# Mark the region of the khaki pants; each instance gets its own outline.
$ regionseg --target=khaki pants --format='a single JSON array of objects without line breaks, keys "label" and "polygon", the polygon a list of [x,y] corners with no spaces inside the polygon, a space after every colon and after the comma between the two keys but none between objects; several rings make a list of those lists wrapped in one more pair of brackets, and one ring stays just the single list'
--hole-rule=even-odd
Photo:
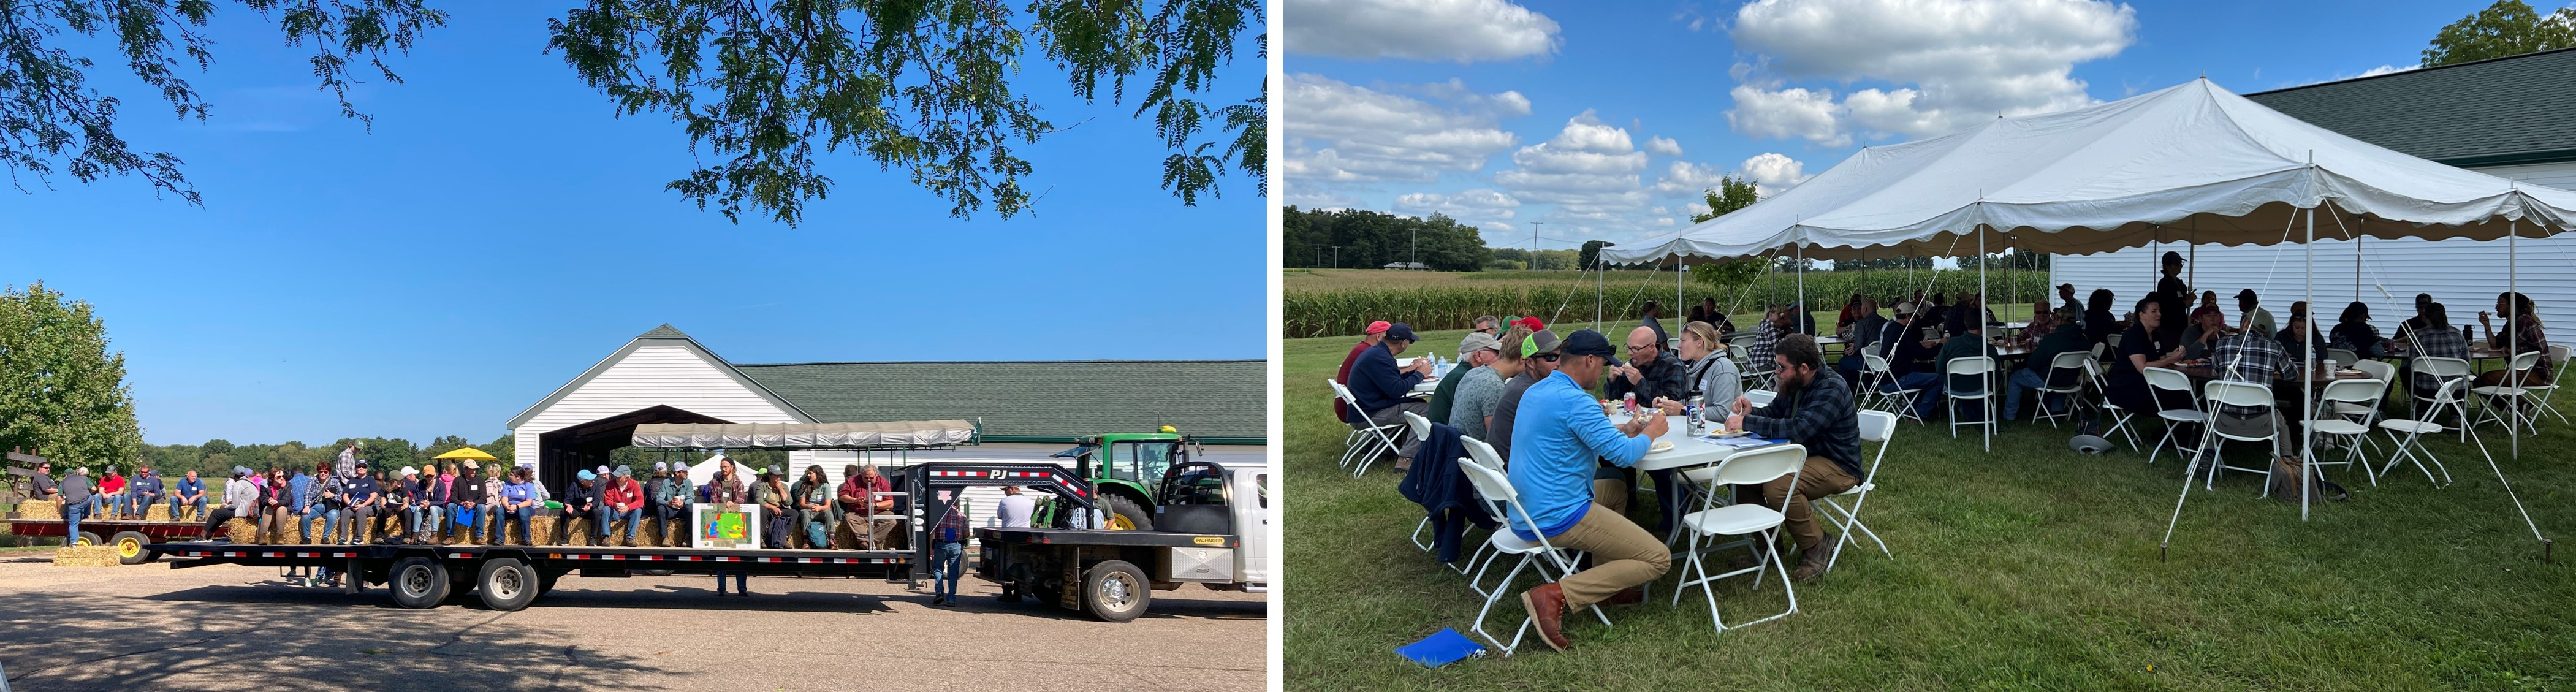
[{"label": "khaki pants", "polygon": [[1596,478],[1593,482],[1594,502],[1616,514],[1624,516],[1632,493],[1626,483],[1620,480]]},{"label": "khaki pants", "polygon": [[867,517],[857,512],[844,513],[842,522],[860,543],[859,549],[886,549],[888,538],[897,526],[896,518],[882,517],[871,520]]},{"label": "khaki pants", "polygon": [[[1795,492],[1783,513],[1787,531],[1800,549],[1814,549],[1822,542],[1823,532],[1813,519],[1811,500],[1840,493],[1857,485],[1857,481],[1832,461],[1820,456],[1810,456],[1805,461],[1801,472],[1797,474]],[[1759,498],[1747,498],[1739,488],[1738,501],[1758,502],[1762,506],[1776,508],[1781,506],[1781,496],[1790,495],[1791,476],[1782,476],[1764,484]]]},{"label": "khaki pants", "polygon": [[[1548,537],[1548,542],[1556,548],[1582,550],[1589,553],[1594,566],[1559,581],[1569,613],[1602,601],[1623,590],[1653,581],[1668,572],[1671,566],[1668,548],[1646,531],[1617,512],[1595,502],[1576,524],[1558,535]],[[1596,489],[1601,483],[1621,484],[1616,481],[1596,481]]]},{"label": "khaki pants", "polygon": [[1429,403],[1421,400],[1406,400],[1395,405],[1369,412],[1367,417],[1376,424],[1383,425],[1391,424],[1400,426],[1388,432],[1399,445],[1396,455],[1402,459],[1409,460],[1415,456],[1421,441],[1416,439],[1408,421],[1401,414],[1406,412],[1427,416]]}]

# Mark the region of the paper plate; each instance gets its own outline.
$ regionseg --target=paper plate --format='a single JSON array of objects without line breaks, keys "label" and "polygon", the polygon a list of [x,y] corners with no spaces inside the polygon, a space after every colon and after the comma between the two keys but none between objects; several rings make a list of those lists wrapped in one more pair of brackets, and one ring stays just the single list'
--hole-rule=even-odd
[{"label": "paper plate", "polygon": [[1658,453],[1672,450],[1675,446],[1673,442],[1660,440],[1653,443],[1649,449],[1649,453]]}]

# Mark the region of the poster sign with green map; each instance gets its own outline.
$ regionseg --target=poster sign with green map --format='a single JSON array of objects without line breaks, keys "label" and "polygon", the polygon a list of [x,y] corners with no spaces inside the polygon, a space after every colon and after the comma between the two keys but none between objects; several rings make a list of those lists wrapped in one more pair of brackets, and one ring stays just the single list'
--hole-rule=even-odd
[{"label": "poster sign with green map", "polygon": [[692,505],[694,517],[693,547],[704,549],[746,549],[759,548],[759,532],[754,529],[759,508],[757,504],[720,504],[700,503]]}]

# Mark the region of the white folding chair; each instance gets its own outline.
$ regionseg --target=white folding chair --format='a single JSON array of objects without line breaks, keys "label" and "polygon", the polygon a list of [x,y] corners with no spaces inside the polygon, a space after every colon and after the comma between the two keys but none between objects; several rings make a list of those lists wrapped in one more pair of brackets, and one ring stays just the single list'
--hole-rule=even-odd
[{"label": "white folding chair", "polygon": [[[2428,480],[2438,487],[2450,484],[2450,474],[2437,458],[2419,444],[2422,435],[2443,433],[2445,427],[2436,422],[2445,408],[2450,408],[2455,415],[2460,415],[2461,403],[2457,397],[2469,381],[2466,377],[2453,377],[2443,382],[2428,408],[2422,410],[2422,420],[2402,419],[2384,419],[2376,424],[2397,444],[2385,466],[2373,475],[2387,475],[2401,460],[2413,463],[2427,475]],[[2436,480],[2433,476],[2433,471],[2423,463],[2428,460],[2442,471],[2442,479]]]},{"label": "white folding chair", "polygon": [[[2525,387],[2512,384],[2501,384],[2490,386],[2478,386],[2470,390],[2476,397],[2480,411],[2478,423],[2495,422],[2517,427],[2527,424],[2524,413],[2521,409],[2529,390]],[[2520,382],[2536,365],[2541,353],[2536,351],[2515,354],[2508,361],[2506,382]],[[2498,414],[2500,400],[2504,405],[2505,414]],[[2528,415],[2536,416],[2536,412]]]},{"label": "white folding chair", "polygon": [[1349,445],[1342,460],[1342,467],[1351,468],[1356,462],[1355,478],[1364,475],[1366,468],[1381,454],[1392,454],[1402,448],[1392,437],[1393,431],[1405,424],[1400,422],[1380,424],[1369,423],[1365,412],[1347,387],[1328,378],[1327,382],[1352,413],[1363,422],[1347,423],[1354,428],[1357,444]]},{"label": "white folding chair", "polygon": [[2328,348],[2326,351],[2328,359],[2340,365],[2351,366],[2361,360],[2356,352],[2348,349],[2334,348]]},{"label": "white folding chair", "polygon": [[2380,398],[2374,401],[2371,409],[2361,411],[2353,402],[2337,402],[2335,413],[2339,415],[2362,417],[2361,423],[2366,426],[2373,424],[2381,413],[2377,406],[2385,401],[2386,393],[2398,380],[2398,367],[2382,360],[2364,360],[2352,366],[2364,373],[2368,379],[2383,381],[2383,392]]},{"label": "white folding chair", "polygon": [[2268,496],[2272,462],[2277,454],[2276,447],[2267,445],[2262,456],[2263,461],[2254,467],[2229,466],[2224,462],[2223,447],[2229,441],[2278,443],[2276,427],[2266,426],[2260,435],[2240,435],[2219,430],[2214,421],[2221,405],[2264,409],[2267,415],[2278,415],[2270,387],[2266,384],[2219,380],[2213,380],[2205,384],[2208,406],[2204,420],[2212,424],[2205,425],[2200,449],[2208,458],[2209,468],[2205,489],[2214,490],[2214,480],[2224,470],[2234,470],[2262,474],[2267,481],[2258,497]]},{"label": "white folding chair", "polygon": [[[2474,383],[2476,374],[2468,360],[2458,358],[2424,356],[2415,359],[2415,373],[2434,377],[2438,381],[2446,382],[2451,379],[2461,378]],[[2455,400],[2450,408],[2456,419],[2461,432],[2460,441],[2466,442],[2470,426],[2468,415],[2463,402]],[[2430,411],[2419,412],[2422,422],[2433,422],[2438,419]],[[2463,390],[2454,394],[2460,398],[2466,398],[2465,383]]]},{"label": "white folding chair", "polygon": [[[1425,416],[1408,411],[1401,411],[1401,415],[1405,420],[1417,445],[1428,442],[1431,422]],[[1426,552],[1435,550],[1435,545],[1423,537],[1429,527],[1429,517],[1427,514],[1413,534],[1413,542]]]},{"label": "white folding chair", "polygon": [[2200,450],[2180,450],[2177,444],[2188,440],[2178,440],[2174,434],[2176,428],[2183,424],[2207,424],[2208,416],[2202,409],[2198,394],[2192,389],[2188,376],[2176,370],[2158,367],[2150,367],[2141,371],[2151,390],[2178,391],[2190,400],[2191,407],[2187,409],[2161,409],[2162,397],[2150,397],[2159,402],[2159,410],[2155,412],[2158,418],[2165,422],[2165,432],[2151,452],[2149,463],[2153,464],[2158,454],[2170,443],[2176,444],[2178,453],[2189,455],[2195,454]]},{"label": "white folding chair", "polygon": [[2571,346],[2560,344],[2553,344],[2548,348],[2549,358],[2552,363],[2553,381],[2549,384],[2524,384],[2523,388],[2531,392],[2537,392],[2536,409],[2558,418],[2565,424],[2571,423],[2570,419],[2555,409],[2551,402],[2555,391],[2559,388],[2554,379],[2557,373],[2565,368],[2572,357],[2576,357],[2576,350],[2571,350]]},{"label": "white folding chair", "polygon": [[[1785,509],[1796,493],[1784,493],[1779,507],[1750,503],[1715,505],[1719,485],[1761,485],[1783,476],[1792,477],[1792,489],[1808,455],[1804,446],[1789,444],[1741,452],[1715,466],[1687,470],[1682,474],[1688,481],[1708,487],[1702,510],[1684,516],[1680,526],[1691,534],[1681,582],[1676,588],[1673,603],[1677,605],[1682,592],[1695,585],[1701,587],[1711,609],[1712,620],[1719,633],[1732,628],[1725,625],[1714,597],[1713,584],[1716,580],[1750,573],[1756,575],[1754,586],[1758,590],[1764,568],[1778,571],[1789,605],[1783,612],[1736,625],[1742,627],[1778,619],[1798,611],[1785,563],[1772,547],[1785,520]],[[1713,575],[1709,575],[1700,542],[1725,537],[1752,537],[1757,535],[1763,539],[1750,543],[1758,562],[1752,566]]]},{"label": "white folding chair", "polygon": [[[2338,464],[2349,466],[2358,463],[2368,474],[2373,485],[2377,485],[2375,470],[2361,453],[2377,411],[2377,406],[2387,390],[2386,384],[2378,380],[2340,380],[2328,383],[2318,395],[2318,410],[2329,415],[2304,421],[2303,428],[2318,435],[2348,440],[2346,459],[2340,462],[2317,460],[2317,465]],[[2344,417],[2355,415],[2362,418],[2357,421]],[[2348,413],[2357,409],[2359,413]]]},{"label": "white folding chair", "polygon": [[[1852,542],[1855,532],[1868,535],[1881,549],[1882,553],[1892,558],[1892,554],[1881,539],[1857,517],[1857,510],[1862,507],[1869,492],[1875,490],[1879,467],[1883,464],[1898,419],[1892,414],[1881,411],[1860,411],[1858,415],[1858,434],[1862,441],[1878,443],[1878,451],[1862,481],[1850,489],[1817,500],[1817,513],[1836,524],[1840,532],[1836,547],[1826,566],[1828,572],[1843,553],[1842,548]],[[1847,509],[1839,504],[1838,498],[1852,497],[1852,506]]]},{"label": "white folding chair", "polygon": [[2113,420],[2113,425],[2101,435],[2105,440],[2112,439],[2115,434],[2121,438],[2126,439],[2133,451],[2140,446],[2135,435],[2128,427],[2135,415],[2111,401],[2108,394],[2109,388],[2101,365],[2098,361],[2089,360],[2084,363],[2088,379],[2101,397],[2096,405]]},{"label": "white folding chair", "polygon": [[[1468,459],[1489,469],[1504,470],[1506,466],[1498,451],[1488,443],[1470,436],[1461,436],[1461,442],[1468,454]],[[1478,563],[1498,554],[1489,551],[1494,547],[1491,540],[1479,543],[1462,564],[1451,566],[1464,574],[1472,573],[1470,585],[1471,589],[1480,595],[1488,595],[1480,585],[1482,570],[1478,568]]]},{"label": "white folding chair", "polygon": [[[1470,630],[1492,642],[1507,656],[1512,654],[1533,623],[1525,616],[1510,643],[1506,644],[1496,636],[1483,630],[1481,625],[1497,601],[1510,592],[1510,585],[1524,569],[1537,564],[1535,572],[1543,584],[1553,582],[1577,572],[1575,551],[1554,547],[1529,520],[1515,489],[1501,471],[1469,459],[1458,462],[1490,512],[1504,523],[1503,527],[1494,532],[1488,541],[1497,553],[1491,560],[1500,560],[1507,554],[1521,557],[1514,567],[1489,593]],[[1516,526],[1525,528],[1538,537],[1535,541],[1521,539],[1512,528]],[[1591,609],[1606,627],[1612,624],[1596,603]]]},{"label": "white folding chair", "polygon": [[[2084,388],[2084,376],[2089,358],[2085,352],[2069,351],[2053,356],[2047,370],[2043,372],[2042,386],[2035,392],[2036,399],[2034,421],[2047,420],[2055,428],[2059,419],[2070,418],[2077,414],[2079,400]],[[2062,396],[2068,404],[2063,412],[2051,413],[2046,404],[2050,395]],[[2074,375],[2066,386],[2051,386],[2046,383],[2061,371],[2071,371]]]},{"label": "white folding chair", "polygon": [[[1981,427],[1984,437],[1984,450],[1990,451],[1996,416],[1994,377],[1995,360],[1986,356],[1952,358],[1944,367],[1945,396],[1950,429],[1955,440],[1960,425],[1972,425]],[[1962,423],[1957,406],[1961,401],[1975,401],[1982,414],[1979,422]],[[1975,377],[1980,386],[1972,390],[1963,390],[1955,385],[1961,377]]]},{"label": "white folding chair", "polygon": [[1893,374],[1888,361],[1882,356],[1864,353],[1865,367],[1875,375],[1879,384],[1876,408],[1897,414],[1901,418],[1911,418],[1928,425],[1926,421],[1914,412],[1914,402],[1922,393],[1922,389],[1904,387]]}]

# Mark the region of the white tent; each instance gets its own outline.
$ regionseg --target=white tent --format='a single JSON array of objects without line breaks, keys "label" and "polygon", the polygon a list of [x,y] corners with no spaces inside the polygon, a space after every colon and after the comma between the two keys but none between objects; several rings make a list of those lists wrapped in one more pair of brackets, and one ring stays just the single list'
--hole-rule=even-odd
[{"label": "white tent", "polygon": [[1892,146],[1867,148],[1782,194],[1667,236],[1601,250],[1605,263],[1718,260],[1777,252],[1812,259],[1984,255],[1991,245],[2059,254],[2089,254],[2173,239],[2226,245],[2313,242],[2321,224],[2331,237],[2510,238],[2550,235],[2576,225],[2576,192],[2536,186],[2410,157],[2291,118],[2202,80],[2079,110],[1996,120],[1952,134]]},{"label": "white tent", "polygon": [[2189,237],[2206,244],[2282,243],[2296,210],[2330,205],[2319,225],[2335,224],[2370,237],[2503,239],[2516,226],[2526,234],[2576,225],[2576,192],[2533,186],[2407,156],[2282,115],[2203,79],[2119,101],[2074,110],[1993,121],[1944,136],[1861,151],[1805,182],[1759,203],[1666,236],[1602,249],[1604,261],[1625,265],[1671,258],[1720,259],[1792,250],[1812,259],[1918,256],[1955,256],[1979,247],[1980,241],[2047,253],[2084,254]]}]

